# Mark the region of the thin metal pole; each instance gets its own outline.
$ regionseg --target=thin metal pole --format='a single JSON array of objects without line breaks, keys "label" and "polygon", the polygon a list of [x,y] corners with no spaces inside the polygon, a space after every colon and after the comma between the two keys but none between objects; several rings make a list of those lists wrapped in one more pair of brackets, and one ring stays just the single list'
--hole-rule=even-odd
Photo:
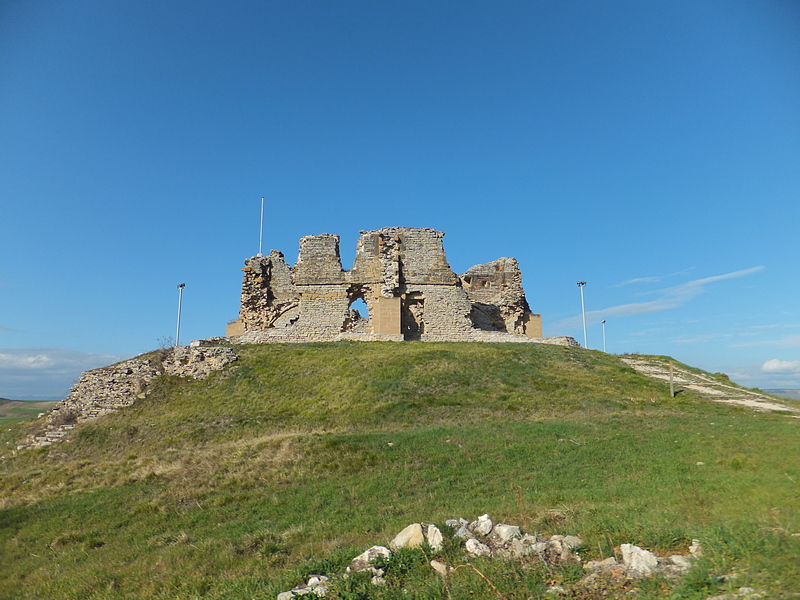
[{"label": "thin metal pole", "polygon": [[670,362],[670,372],[669,376],[670,392],[670,397],[674,397],[675,396],[674,392],[673,373],[673,364],[674,363]]},{"label": "thin metal pole", "polygon": [[264,197],[262,197],[261,200],[260,228],[259,241],[259,249],[258,256],[262,256],[262,251],[263,229],[264,203]]},{"label": "thin metal pole", "polygon": [[181,344],[179,342],[181,319],[182,297],[183,290],[186,284],[182,283],[178,285],[179,291],[177,322],[176,334],[175,343],[175,347],[177,347]]},{"label": "thin metal pole", "polygon": [[606,321],[604,318],[601,322],[602,324],[603,344],[603,351],[605,354],[606,350],[606,332],[605,327]]},{"label": "thin metal pole", "polygon": [[584,348],[588,348],[587,337],[587,333],[585,313],[584,290],[586,283],[585,281],[581,281],[577,282],[578,287],[579,286],[581,294],[582,314],[583,325],[584,341]]}]

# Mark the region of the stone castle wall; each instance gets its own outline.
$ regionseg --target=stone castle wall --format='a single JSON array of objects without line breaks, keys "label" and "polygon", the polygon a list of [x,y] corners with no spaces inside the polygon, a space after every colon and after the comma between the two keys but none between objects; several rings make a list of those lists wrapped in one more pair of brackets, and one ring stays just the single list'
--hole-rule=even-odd
[{"label": "stone castle wall", "polygon": [[[391,227],[372,231],[362,231],[357,244],[353,268],[347,271],[342,268],[339,250],[339,236],[328,234],[302,237],[297,263],[292,267],[287,264],[282,253],[274,250],[267,256],[258,255],[244,261],[240,319],[228,324],[227,335],[238,343],[329,341],[348,339],[366,340],[481,341],[541,341],[541,316],[531,312],[522,287],[522,275],[516,259],[505,258],[473,267],[460,277],[450,268],[443,246],[443,233],[432,229]],[[361,315],[350,307],[359,298],[365,302],[369,315]]]}]

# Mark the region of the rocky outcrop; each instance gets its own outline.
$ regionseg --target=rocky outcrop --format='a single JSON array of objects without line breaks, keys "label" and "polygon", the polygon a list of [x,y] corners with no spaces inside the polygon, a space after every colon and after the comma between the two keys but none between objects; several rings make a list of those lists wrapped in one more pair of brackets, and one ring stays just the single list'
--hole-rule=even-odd
[{"label": "rocky outcrop", "polygon": [[44,433],[30,438],[16,449],[46,446],[62,439],[78,424],[96,419],[134,404],[136,400],[145,398],[149,387],[155,379],[164,374],[197,379],[206,379],[212,371],[221,369],[236,359],[236,353],[229,347],[215,346],[211,347],[179,347],[161,350],[106,367],[84,372],[72,388],[68,397],[57,405],[47,417]]}]

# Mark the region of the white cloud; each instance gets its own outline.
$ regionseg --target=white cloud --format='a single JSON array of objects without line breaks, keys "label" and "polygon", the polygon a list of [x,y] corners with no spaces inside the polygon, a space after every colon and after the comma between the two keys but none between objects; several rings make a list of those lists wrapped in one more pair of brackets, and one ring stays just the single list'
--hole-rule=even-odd
[{"label": "white cloud", "polygon": [[[612,317],[618,317],[649,313],[680,307],[695,297],[705,292],[705,288],[708,284],[724,280],[746,276],[764,270],[764,266],[758,266],[721,275],[693,280],[686,283],[652,292],[661,296],[656,299],[646,302],[624,304],[595,311],[586,312],[586,320],[595,322]],[[581,314],[562,321],[553,325],[553,329],[573,328],[580,327],[582,320]]]},{"label": "white cloud", "polygon": [[623,282],[609,286],[611,288],[622,287],[628,285],[644,283],[656,283],[664,279],[685,274],[694,269],[694,267],[692,267],[664,276],[654,276],[635,278],[623,281]]},{"label": "white cloud", "polygon": [[625,286],[628,285],[640,283],[655,283],[661,281],[662,277],[652,276],[654,277],[649,277],[633,278],[611,286],[612,288]]},{"label": "white cloud", "polygon": [[121,360],[125,357],[98,353],[89,353],[66,349],[47,348],[45,349],[0,349],[0,397],[29,399],[38,398],[59,398],[65,396],[70,387],[83,371],[109,365]]},{"label": "white cloud", "polygon": [[800,347],[800,334],[795,334],[780,338],[747,342],[740,342],[735,344],[731,344],[731,347],[745,347],[760,346],[783,347]]},{"label": "white cloud", "polygon": [[723,334],[714,333],[710,334],[699,334],[692,336],[684,336],[676,338],[672,340],[675,343],[682,344],[703,343],[731,337],[731,334]]},{"label": "white cloud", "polygon": [[769,359],[761,367],[762,372],[769,373],[778,373],[785,374],[800,373],[800,360],[796,361],[786,361],[775,359]]}]

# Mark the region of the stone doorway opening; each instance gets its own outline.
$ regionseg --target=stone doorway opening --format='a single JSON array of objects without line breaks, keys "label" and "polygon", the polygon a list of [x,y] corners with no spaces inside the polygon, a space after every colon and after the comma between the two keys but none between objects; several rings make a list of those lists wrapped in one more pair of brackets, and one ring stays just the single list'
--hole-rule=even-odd
[{"label": "stone doorway opening", "polygon": [[425,332],[424,313],[424,298],[419,294],[409,294],[406,298],[402,308],[401,321],[401,327],[405,340],[421,340],[421,335]]}]

